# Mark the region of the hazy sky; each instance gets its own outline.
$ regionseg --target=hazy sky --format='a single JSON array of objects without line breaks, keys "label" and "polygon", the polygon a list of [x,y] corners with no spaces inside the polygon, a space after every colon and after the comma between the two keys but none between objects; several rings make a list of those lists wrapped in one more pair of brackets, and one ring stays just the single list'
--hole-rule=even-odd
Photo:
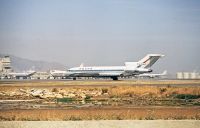
[{"label": "hazy sky", "polygon": [[166,69],[170,72],[181,71],[187,71],[200,70],[200,0],[0,0],[0,53],[12,54],[21,57],[36,60],[53,61],[61,63],[69,67],[78,66],[82,61],[87,65],[124,65],[124,61],[136,61],[140,59],[148,53],[161,53],[167,55],[152,67],[157,71],[162,71]]}]

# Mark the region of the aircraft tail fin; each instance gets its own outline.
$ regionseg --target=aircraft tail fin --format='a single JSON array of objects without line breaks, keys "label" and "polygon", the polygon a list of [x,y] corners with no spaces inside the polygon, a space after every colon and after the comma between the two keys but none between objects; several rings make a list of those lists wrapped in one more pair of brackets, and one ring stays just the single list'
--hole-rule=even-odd
[{"label": "aircraft tail fin", "polygon": [[81,63],[79,67],[84,67],[84,63]]},{"label": "aircraft tail fin", "polygon": [[147,54],[144,58],[137,62],[139,63],[141,67],[145,68],[149,68],[160,58],[165,56],[161,54]]},{"label": "aircraft tail fin", "polygon": [[162,75],[166,75],[167,74],[167,70],[163,71]]}]

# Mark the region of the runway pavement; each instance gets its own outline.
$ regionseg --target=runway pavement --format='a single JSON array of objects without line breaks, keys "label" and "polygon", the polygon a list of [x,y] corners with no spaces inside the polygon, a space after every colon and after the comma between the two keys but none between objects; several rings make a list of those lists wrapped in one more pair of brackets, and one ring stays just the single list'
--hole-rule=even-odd
[{"label": "runway pavement", "polygon": [[0,122],[0,128],[199,128],[200,126],[200,121],[196,120],[146,120],[148,121],[140,120],[101,120],[99,121],[4,121]]}]

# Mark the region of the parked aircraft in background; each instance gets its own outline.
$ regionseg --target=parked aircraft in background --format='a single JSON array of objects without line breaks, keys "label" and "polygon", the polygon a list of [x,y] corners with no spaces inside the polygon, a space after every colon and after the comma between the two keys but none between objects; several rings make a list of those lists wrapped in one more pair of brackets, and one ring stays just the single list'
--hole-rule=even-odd
[{"label": "parked aircraft in background", "polygon": [[109,77],[113,79],[114,80],[118,80],[118,77],[122,77],[133,76],[146,73],[152,72],[151,66],[160,58],[164,56],[165,55],[157,54],[147,54],[144,58],[137,62],[125,62],[125,66],[96,66],[86,67],[82,65],[81,65],[78,67],[71,68],[67,71],[66,76],[69,77],[73,77],[74,80],[76,80],[76,77]]},{"label": "parked aircraft in background", "polygon": [[54,79],[58,78],[62,78],[66,77],[67,73],[67,71],[57,70],[50,70],[50,74],[52,75]]},{"label": "parked aircraft in background", "polygon": [[147,73],[136,75],[136,77],[144,77],[153,78],[157,78],[162,77],[167,75],[167,71],[166,70],[164,71],[162,72],[164,73],[158,74]]},{"label": "parked aircraft in background", "polygon": [[12,76],[13,78],[20,79],[26,79],[30,77],[31,75],[35,73],[35,71],[29,70],[30,71],[22,72],[13,72],[9,73],[9,76]]}]

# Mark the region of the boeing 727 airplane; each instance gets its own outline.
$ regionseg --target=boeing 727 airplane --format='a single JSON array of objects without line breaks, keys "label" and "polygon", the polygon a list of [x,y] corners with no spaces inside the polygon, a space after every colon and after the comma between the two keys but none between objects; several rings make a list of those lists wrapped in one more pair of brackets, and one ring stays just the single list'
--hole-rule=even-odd
[{"label": "boeing 727 airplane", "polygon": [[165,55],[157,54],[147,54],[144,58],[137,62],[125,62],[125,66],[97,66],[85,67],[82,65],[81,65],[78,67],[71,68],[67,71],[66,76],[69,77],[73,77],[73,80],[76,80],[76,77],[109,77],[113,79],[114,80],[118,80],[118,77],[122,77],[138,75],[140,74],[152,72],[151,66],[160,58],[164,56]]}]

